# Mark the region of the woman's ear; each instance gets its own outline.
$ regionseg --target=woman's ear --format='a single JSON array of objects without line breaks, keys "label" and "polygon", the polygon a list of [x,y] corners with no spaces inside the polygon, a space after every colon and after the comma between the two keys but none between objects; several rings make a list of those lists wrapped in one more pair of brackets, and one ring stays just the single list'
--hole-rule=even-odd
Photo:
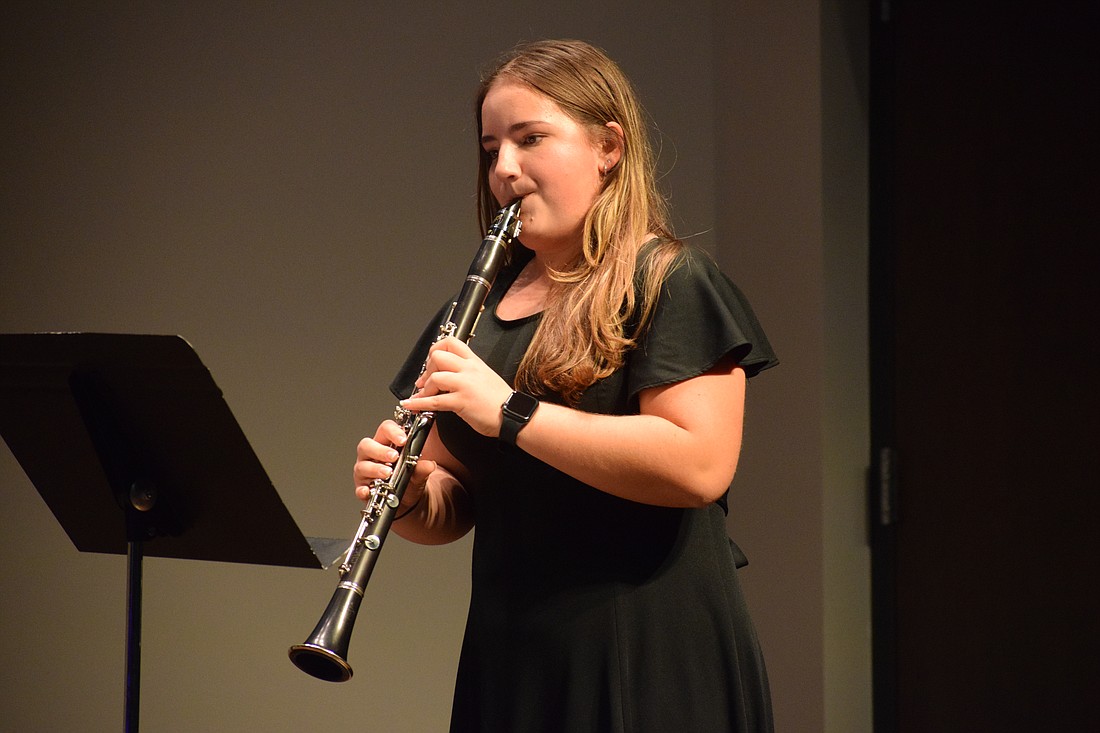
[{"label": "woman's ear", "polygon": [[621,159],[625,145],[625,136],[622,128],[620,124],[614,121],[610,121],[605,125],[613,134],[604,136],[601,145],[601,153],[604,159],[607,171],[616,167]]}]

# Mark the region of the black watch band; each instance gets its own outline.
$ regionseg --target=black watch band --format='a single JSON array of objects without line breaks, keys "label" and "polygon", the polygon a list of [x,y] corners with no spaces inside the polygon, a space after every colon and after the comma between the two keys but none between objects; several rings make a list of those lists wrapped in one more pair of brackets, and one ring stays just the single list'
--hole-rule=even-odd
[{"label": "black watch band", "polygon": [[540,402],[534,397],[521,391],[514,391],[502,406],[502,422],[499,437],[500,441],[508,445],[514,446],[518,433],[529,422]]}]

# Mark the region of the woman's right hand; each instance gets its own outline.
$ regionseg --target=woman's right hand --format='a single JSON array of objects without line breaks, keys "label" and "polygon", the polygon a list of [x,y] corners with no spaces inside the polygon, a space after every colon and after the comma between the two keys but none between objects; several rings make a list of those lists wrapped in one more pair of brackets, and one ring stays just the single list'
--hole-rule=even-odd
[{"label": "woman's right hand", "polygon": [[[356,496],[361,500],[366,501],[370,500],[370,484],[377,479],[386,480],[392,473],[392,465],[399,457],[399,452],[408,437],[400,425],[392,420],[386,420],[379,425],[373,438],[365,438],[358,443],[356,463],[353,470]],[[417,462],[404,493],[398,514],[414,506],[420,501],[428,477],[436,467],[435,461],[424,459]]]}]

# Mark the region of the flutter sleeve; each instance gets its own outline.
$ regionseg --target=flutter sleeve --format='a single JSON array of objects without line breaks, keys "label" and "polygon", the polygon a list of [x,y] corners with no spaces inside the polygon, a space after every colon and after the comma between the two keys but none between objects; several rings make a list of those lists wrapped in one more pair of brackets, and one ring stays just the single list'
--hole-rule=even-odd
[{"label": "flutter sleeve", "polygon": [[448,300],[439,309],[435,315],[424,328],[405,361],[401,366],[389,386],[391,393],[399,399],[407,399],[415,390],[415,383],[420,375],[429,350],[438,337],[443,320],[448,314],[452,301]]},{"label": "flutter sleeve", "polygon": [[748,301],[740,290],[705,253],[688,247],[666,278],[649,325],[630,359],[627,388],[630,395],[635,396],[643,389],[681,381],[704,373],[727,355],[732,355],[750,378],[779,362]]}]

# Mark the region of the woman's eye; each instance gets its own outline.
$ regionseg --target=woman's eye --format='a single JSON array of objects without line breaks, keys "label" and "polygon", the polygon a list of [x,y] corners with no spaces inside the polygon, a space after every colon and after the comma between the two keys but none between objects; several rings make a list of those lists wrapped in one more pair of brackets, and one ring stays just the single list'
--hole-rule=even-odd
[{"label": "woman's eye", "polygon": [[538,143],[542,139],[543,135],[534,134],[523,137],[523,143],[526,145],[533,145]]},{"label": "woman's eye", "polygon": [[497,159],[499,150],[483,150],[488,160],[493,161]]}]

